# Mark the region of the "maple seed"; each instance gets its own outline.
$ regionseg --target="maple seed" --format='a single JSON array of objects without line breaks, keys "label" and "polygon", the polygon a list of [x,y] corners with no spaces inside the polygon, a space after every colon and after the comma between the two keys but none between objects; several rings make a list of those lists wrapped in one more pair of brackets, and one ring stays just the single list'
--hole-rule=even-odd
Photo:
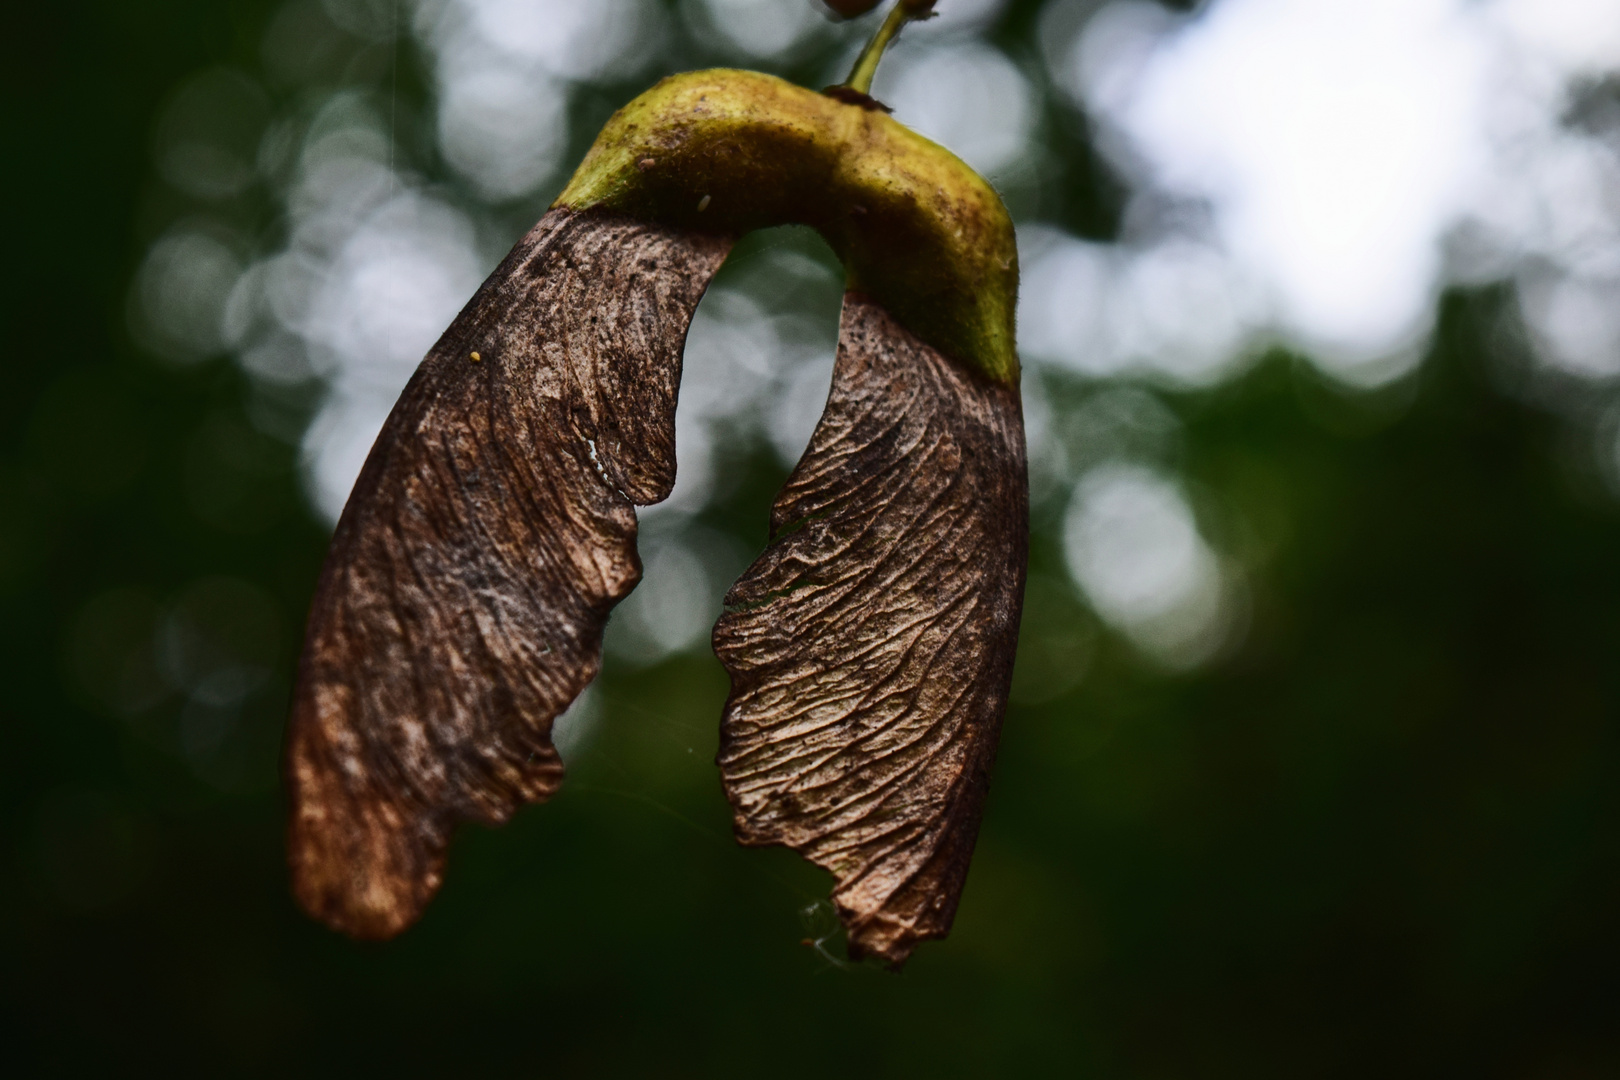
[{"label": "maple seed", "polygon": [[[788,845],[830,872],[850,954],[901,965],[919,941],[946,935],[967,874],[1007,696],[1020,612],[1027,547],[1027,479],[1013,322],[1017,277],[1013,228],[995,191],[958,159],[875,109],[753,72],[719,70],[669,77],[613,115],[558,201],[485,282],[416,371],[377,439],[338,525],[314,600],[288,729],[289,855],[296,898],[314,916],[355,937],[388,938],[416,920],[442,880],[448,839],[459,822],[497,823],[558,790],[563,768],[550,739],[552,722],[597,674],[607,614],[639,581],[635,507],[664,500],[675,482],[674,415],[684,340],[696,304],[737,237],[753,229],[797,222],[817,229],[844,263],[848,281],[831,390],[822,420],[772,508],[770,546],[728,593],[713,643],[732,680],[717,759],[741,843]],[[473,374],[475,341],[501,362]]]}]

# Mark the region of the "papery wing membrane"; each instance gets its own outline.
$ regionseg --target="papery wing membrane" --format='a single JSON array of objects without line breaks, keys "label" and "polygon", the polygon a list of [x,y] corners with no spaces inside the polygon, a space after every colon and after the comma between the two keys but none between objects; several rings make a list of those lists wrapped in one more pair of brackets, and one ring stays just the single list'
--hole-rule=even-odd
[{"label": "papery wing membrane", "polygon": [[830,399],[808,449],[775,502],[770,547],[729,592],[713,641],[732,678],[718,759],[742,842],[787,845],[836,875],[834,899],[848,931],[850,952],[901,964],[920,940],[944,936],[952,922],[975,840],[1011,676],[1027,555],[1027,483],[1021,409],[1017,390],[975,378],[906,331],[869,297],[847,294]]},{"label": "papery wing membrane", "polygon": [[387,937],[410,925],[439,885],[448,837],[458,821],[501,822],[523,803],[546,799],[560,783],[563,768],[549,738],[552,721],[597,674],[605,618],[640,578],[634,506],[664,499],[674,480],[674,413],[684,338],[694,309],[731,240],[592,212],[554,209],[515,247],[425,359],[387,420],[339,522],[311,613],[285,753],[291,800],[289,853],[296,897],[317,918],[358,937]]}]

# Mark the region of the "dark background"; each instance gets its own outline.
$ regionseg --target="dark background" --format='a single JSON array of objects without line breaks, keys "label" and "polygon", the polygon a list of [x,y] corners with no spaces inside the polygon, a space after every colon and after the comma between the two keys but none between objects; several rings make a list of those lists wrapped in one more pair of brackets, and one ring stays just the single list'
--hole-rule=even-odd
[{"label": "dark background", "polygon": [[[13,1075],[102,1073],[595,1076],[896,1075],[1278,1078],[1447,1075],[1555,1080],[1620,1075],[1620,739],[1620,511],[1573,443],[1570,422],[1529,402],[1501,291],[1448,296],[1433,352],[1415,376],[1374,395],[1346,395],[1282,353],[1217,391],[1162,395],[1185,424],[1178,467],[1265,526],[1273,554],[1250,570],[1251,622],[1242,647],[1196,676],[1158,673],[1107,634],[1081,684],[1045,702],[1011,707],[979,848],[953,935],[921,949],[903,975],[844,965],[825,909],[826,879],[786,852],[737,849],[712,761],[725,674],[707,654],[603,676],[604,726],[560,796],[499,830],[462,833],[444,890],[420,925],[390,945],[354,945],[302,917],[287,896],[275,767],[286,688],[327,533],[303,505],[295,447],[251,432],[245,378],[226,359],[181,370],[142,355],[125,328],[129,281],[172,209],[149,161],[153,118],[177,82],[211,63],[254,69],[273,4],[251,0],[65,1],[11,9],[0,42],[7,250],[0,304],[6,390],[0,401],[0,987]],[[128,719],[97,703],[100,681],[147,679],[130,649],[165,609],[268,603],[248,650],[276,673],[231,725],[214,775],[200,775],[174,748],[207,727],[154,682],[150,708]],[[1062,222],[1106,238],[1119,201],[1071,115],[1055,126]],[[745,448],[727,466],[743,478],[713,514],[758,545],[781,468]],[[1023,679],[1041,679],[1039,651],[1092,618],[1078,605],[1026,630]],[[1062,575],[1055,522],[1037,517],[1033,570]],[[1028,42],[1036,3],[1015,3],[995,33],[1013,50]],[[1051,386],[1059,401],[1091,392],[1079,381]]]}]

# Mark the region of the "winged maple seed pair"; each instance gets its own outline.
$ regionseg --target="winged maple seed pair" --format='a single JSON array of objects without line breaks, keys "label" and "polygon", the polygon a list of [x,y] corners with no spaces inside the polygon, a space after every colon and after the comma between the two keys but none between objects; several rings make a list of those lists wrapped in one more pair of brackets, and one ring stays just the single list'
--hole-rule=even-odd
[{"label": "winged maple seed pair", "polygon": [[[411,924],[440,885],[450,833],[460,821],[494,824],[557,791],[564,769],[549,737],[553,721],[598,673],[604,622],[640,578],[634,507],[664,500],[675,481],[674,418],[684,339],[697,302],[739,235],[788,222],[814,226],[842,259],[848,278],[831,393],[808,448],[772,507],[770,546],[728,593],[713,644],[732,681],[717,760],[742,844],[785,844],[831,872],[850,953],[900,965],[919,941],[948,932],[971,858],[1010,681],[1027,555],[1027,480],[1013,325],[1017,272],[1013,228],[995,191],[956,157],[892,120],[867,96],[859,63],[851,84],[829,96],[756,73],[719,69],[667,78],[612,117],[562,196],[481,287],[412,377],[372,450],[339,523],[314,601],[288,735],[289,853],[296,897],[317,918],[358,938],[389,938]],[[932,4],[909,4],[885,21],[894,29]]]}]

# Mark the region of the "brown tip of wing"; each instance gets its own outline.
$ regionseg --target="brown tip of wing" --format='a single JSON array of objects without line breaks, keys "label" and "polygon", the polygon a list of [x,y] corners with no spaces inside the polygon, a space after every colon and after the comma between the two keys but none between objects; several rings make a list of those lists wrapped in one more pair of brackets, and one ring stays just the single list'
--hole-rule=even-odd
[{"label": "brown tip of wing", "polygon": [[418,369],[380,434],[339,523],[313,605],[288,734],[289,854],[296,898],[312,915],[357,938],[391,937],[416,919],[441,882],[447,841],[456,822],[503,822],[520,804],[546,799],[561,782],[562,765],[550,741],[551,722],[597,674],[605,618],[640,578],[634,505],[664,499],[674,481],[674,410],[684,338],[695,307],[731,240],[597,213],[549,212],[491,276]]},{"label": "brown tip of wing", "polygon": [[289,851],[296,899],[304,909],[332,927],[357,938],[375,940],[393,937],[414,921],[440,884],[449,824],[440,817],[399,806],[388,791],[356,792],[342,782],[326,747],[300,729],[289,749],[289,769],[297,778],[298,800],[289,829]]},{"label": "brown tip of wing", "polygon": [[1021,409],[1016,390],[978,380],[914,337],[869,298],[848,293],[832,392],[811,444],[774,504],[771,546],[730,591],[713,641],[732,678],[718,759],[742,843],[787,845],[836,875],[834,896],[854,957],[872,955],[898,967],[921,940],[945,936],[951,925],[971,858],[1006,700],[1017,636],[1027,552],[1027,485]]}]

